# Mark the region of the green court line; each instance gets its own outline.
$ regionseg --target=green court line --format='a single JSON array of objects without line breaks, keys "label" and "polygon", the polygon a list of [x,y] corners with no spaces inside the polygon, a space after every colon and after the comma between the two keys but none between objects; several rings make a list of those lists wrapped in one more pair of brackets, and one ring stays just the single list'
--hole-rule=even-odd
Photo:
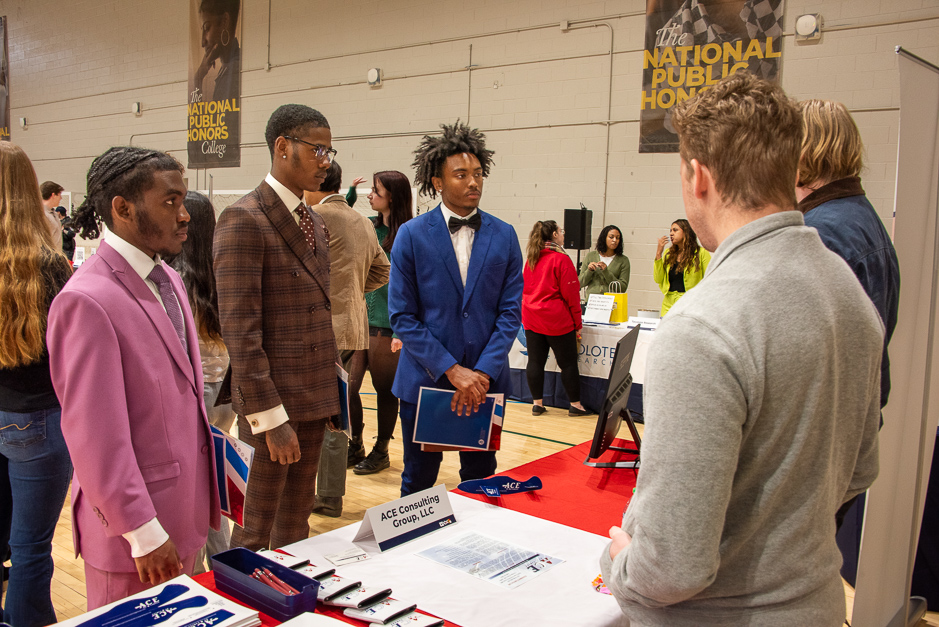
[{"label": "green court line", "polygon": [[567,446],[575,446],[574,444],[551,439],[538,436],[511,431],[503,429],[503,433],[507,433],[540,440],[550,442]]}]

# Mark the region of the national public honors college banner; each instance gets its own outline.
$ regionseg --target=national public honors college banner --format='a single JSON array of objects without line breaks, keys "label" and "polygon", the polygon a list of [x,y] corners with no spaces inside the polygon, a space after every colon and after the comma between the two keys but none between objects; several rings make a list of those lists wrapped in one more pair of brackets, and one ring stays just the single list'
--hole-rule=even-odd
[{"label": "national public honors college banner", "polygon": [[743,70],[770,81],[778,81],[783,29],[783,0],[647,0],[647,15],[641,100],[639,152],[678,152],[678,139],[671,121],[670,109],[679,102],[714,84],[727,75]]},{"label": "national public honors college banner", "polygon": [[241,57],[240,43],[241,35],[241,0],[190,0],[190,41],[188,102],[188,168],[240,167]]},{"label": "national public honors college banner", "polygon": [[0,19],[0,140],[10,141],[10,108],[9,85],[9,65],[7,25],[7,17],[3,15]]}]

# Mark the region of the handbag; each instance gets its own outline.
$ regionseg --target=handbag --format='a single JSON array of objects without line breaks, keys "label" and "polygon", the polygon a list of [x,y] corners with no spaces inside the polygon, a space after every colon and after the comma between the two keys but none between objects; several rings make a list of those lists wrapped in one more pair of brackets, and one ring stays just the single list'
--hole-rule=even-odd
[{"label": "handbag", "polygon": [[614,307],[611,313],[610,323],[620,323],[628,321],[627,298],[627,294],[623,291],[621,282],[617,280],[610,283],[608,287],[609,291],[604,294],[614,296]]}]

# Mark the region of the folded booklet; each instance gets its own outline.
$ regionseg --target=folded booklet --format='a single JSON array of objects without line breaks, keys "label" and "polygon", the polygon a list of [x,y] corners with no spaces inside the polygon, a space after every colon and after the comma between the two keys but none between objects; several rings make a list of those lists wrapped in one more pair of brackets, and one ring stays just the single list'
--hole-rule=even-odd
[{"label": "folded booklet", "polygon": [[462,416],[450,408],[454,390],[421,387],[420,389],[413,441],[422,444],[422,450],[429,452],[453,450],[499,450],[501,443],[501,433],[504,415],[504,394],[489,394],[476,412],[463,410]]}]

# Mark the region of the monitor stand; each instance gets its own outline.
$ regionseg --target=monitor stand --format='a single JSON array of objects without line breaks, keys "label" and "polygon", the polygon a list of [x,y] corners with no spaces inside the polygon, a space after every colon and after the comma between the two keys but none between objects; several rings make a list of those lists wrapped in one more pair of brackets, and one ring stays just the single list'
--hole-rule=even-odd
[{"label": "monitor stand", "polygon": [[[607,450],[624,452],[639,455],[641,446],[641,438],[638,432],[633,418],[631,412],[627,409],[622,409],[621,415],[629,430],[635,444],[635,448],[628,448],[616,446],[610,446]],[[583,463],[588,466],[598,468],[615,468],[638,469],[640,465],[640,459],[629,461],[605,462],[591,462],[589,456]]]}]

